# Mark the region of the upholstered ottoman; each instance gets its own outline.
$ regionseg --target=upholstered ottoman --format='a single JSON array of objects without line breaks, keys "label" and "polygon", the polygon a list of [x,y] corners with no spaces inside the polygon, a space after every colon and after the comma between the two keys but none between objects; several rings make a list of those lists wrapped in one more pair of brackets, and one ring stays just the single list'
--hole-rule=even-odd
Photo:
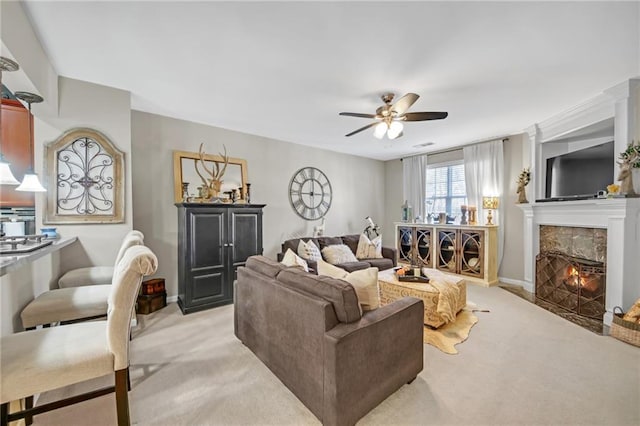
[{"label": "upholstered ottoman", "polygon": [[108,305],[108,299],[112,285],[97,285],[56,289],[42,293],[26,306],[21,313],[22,324],[25,329],[47,324],[106,316]]},{"label": "upholstered ottoman", "polygon": [[[447,321],[441,314],[437,312],[437,308],[440,295],[440,291],[430,283],[423,283],[401,282],[397,280],[394,269],[380,271],[378,275],[378,281],[380,294],[381,304],[385,305],[402,298],[408,296],[419,298],[424,301],[424,324],[436,328],[444,325]],[[435,280],[457,286],[459,291],[460,296],[455,307],[456,314],[466,306],[466,284],[464,279],[445,274],[435,269],[426,269],[426,273],[431,281]]]}]

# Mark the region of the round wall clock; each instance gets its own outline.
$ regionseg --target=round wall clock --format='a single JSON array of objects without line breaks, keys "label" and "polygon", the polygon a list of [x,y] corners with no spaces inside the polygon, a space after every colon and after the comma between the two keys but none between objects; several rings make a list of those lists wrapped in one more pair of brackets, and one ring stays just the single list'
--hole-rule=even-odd
[{"label": "round wall clock", "polygon": [[292,207],[297,214],[306,220],[314,220],[322,218],[330,208],[332,199],[332,187],[326,175],[320,170],[314,167],[304,167],[297,171],[293,176],[289,185],[289,199]]}]

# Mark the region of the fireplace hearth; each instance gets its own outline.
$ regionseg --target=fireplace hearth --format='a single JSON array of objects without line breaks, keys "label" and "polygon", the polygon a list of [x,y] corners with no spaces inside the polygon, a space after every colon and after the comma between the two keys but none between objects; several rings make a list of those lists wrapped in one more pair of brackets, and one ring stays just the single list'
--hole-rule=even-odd
[{"label": "fireplace hearth", "polygon": [[569,255],[558,251],[546,251],[536,256],[536,286],[535,293],[536,299],[540,299],[573,313],[586,317],[602,321],[605,310],[606,278],[606,268],[603,262],[596,261]]}]

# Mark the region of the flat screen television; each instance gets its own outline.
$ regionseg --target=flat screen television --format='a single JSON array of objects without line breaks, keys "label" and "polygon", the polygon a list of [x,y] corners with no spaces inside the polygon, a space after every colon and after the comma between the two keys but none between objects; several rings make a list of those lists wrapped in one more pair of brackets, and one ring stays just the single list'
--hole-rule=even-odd
[{"label": "flat screen television", "polygon": [[546,170],[546,186],[545,195],[546,199],[570,199],[594,197],[598,191],[605,190],[607,186],[613,182],[614,177],[614,142],[605,143],[547,159]]}]

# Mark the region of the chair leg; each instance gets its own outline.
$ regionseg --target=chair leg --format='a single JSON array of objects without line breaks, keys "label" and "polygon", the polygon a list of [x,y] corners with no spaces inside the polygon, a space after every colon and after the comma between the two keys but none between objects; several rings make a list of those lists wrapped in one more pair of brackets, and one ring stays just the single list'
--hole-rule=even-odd
[{"label": "chair leg", "polygon": [[8,402],[6,403],[2,403],[0,407],[0,426],[7,426],[8,424],[8,416],[9,404]]},{"label": "chair leg", "polygon": [[417,377],[417,376],[413,378],[407,382],[407,385],[411,384]]},{"label": "chair leg", "polygon": [[[30,396],[25,398],[25,410],[27,410],[33,408],[34,396]],[[28,426],[32,424],[33,422],[33,417],[32,415],[29,415],[25,416],[25,425]]]},{"label": "chair leg", "polygon": [[118,426],[130,426],[128,395],[127,386],[128,368],[115,371],[115,390],[117,414],[117,418]]},{"label": "chair leg", "polygon": [[130,391],[131,391],[131,385],[130,372],[128,368],[127,369],[127,390]]}]

